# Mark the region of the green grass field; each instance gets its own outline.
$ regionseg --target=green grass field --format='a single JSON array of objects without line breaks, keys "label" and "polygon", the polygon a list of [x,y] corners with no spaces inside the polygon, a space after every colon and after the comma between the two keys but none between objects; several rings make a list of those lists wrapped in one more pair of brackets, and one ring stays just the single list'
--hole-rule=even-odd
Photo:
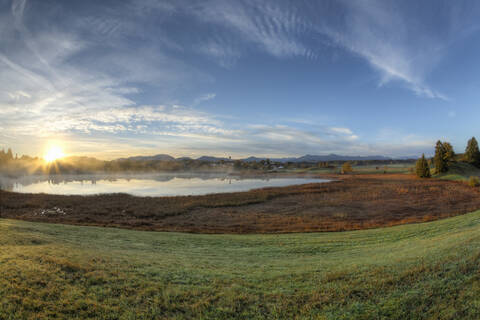
[{"label": "green grass field", "polygon": [[46,224],[0,219],[0,319],[44,318],[151,319],[165,318],[174,319],[198,318],[205,319],[423,319],[480,319],[480,211],[435,222],[353,232],[268,235],[204,235],[131,231],[117,229]]}]

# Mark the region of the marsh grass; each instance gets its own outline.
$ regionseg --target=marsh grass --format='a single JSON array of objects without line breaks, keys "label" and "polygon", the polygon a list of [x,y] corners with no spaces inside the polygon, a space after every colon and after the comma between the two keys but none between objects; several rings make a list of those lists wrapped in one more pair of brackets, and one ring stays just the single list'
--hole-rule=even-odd
[{"label": "marsh grass", "polygon": [[473,213],[434,222],[352,232],[267,235],[209,235],[136,231],[94,227],[83,227],[5,220],[0,221],[0,319],[52,318],[139,319],[167,318],[172,319],[202,318],[207,319],[449,319],[478,319],[480,315],[480,210]]},{"label": "marsh grass", "polygon": [[342,180],[336,180],[328,183],[310,184],[277,188],[267,188],[235,193],[215,194],[200,196],[158,197],[136,197],[123,194],[111,194],[91,196],[70,196],[39,194],[25,194],[0,191],[0,217],[26,220],[30,221],[93,226],[107,226],[149,231],[167,231],[205,233],[275,233],[355,230],[434,220],[474,211],[480,208],[480,190],[472,188],[463,183],[433,179],[417,179],[412,176],[401,174],[387,174],[363,175],[350,174],[342,176]]}]

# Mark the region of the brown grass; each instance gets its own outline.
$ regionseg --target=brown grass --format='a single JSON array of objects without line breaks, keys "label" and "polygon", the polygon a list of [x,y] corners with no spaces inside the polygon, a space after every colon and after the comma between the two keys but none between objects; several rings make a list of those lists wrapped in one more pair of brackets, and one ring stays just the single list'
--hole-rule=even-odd
[{"label": "brown grass", "polygon": [[0,191],[0,213],[2,217],[36,221],[84,225],[108,226],[142,230],[173,231],[204,233],[273,233],[353,230],[389,226],[407,223],[430,221],[474,211],[480,208],[480,194],[478,190],[460,182],[427,179],[421,180],[405,175],[343,175],[342,180],[324,184],[311,184],[279,188],[268,188],[246,192],[197,196],[163,197],[137,197],[121,194],[90,196],[68,196],[37,194],[23,194]]}]

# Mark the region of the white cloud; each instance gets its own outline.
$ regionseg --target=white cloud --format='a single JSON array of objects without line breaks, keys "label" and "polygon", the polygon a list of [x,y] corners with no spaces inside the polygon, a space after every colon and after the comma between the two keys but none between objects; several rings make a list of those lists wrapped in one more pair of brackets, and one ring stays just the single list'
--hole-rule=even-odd
[{"label": "white cloud", "polygon": [[[315,52],[304,44],[298,37],[306,30],[306,21],[299,16],[295,6],[283,7],[274,2],[244,2],[206,1],[193,12],[198,19],[206,23],[216,23],[222,28],[219,32],[231,31],[241,36],[245,41],[257,46],[257,48],[277,57],[284,57],[303,56],[309,58],[315,57]],[[222,40],[212,39],[208,42],[203,51],[218,58],[234,60],[240,55],[237,50],[233,49],[234,43],[226,41],[225,35]]]},{"label": "white cloud", "polygon": [[343,21],[332,24],[325,23],[316,26],[317,31],[330,37],[334,42],[367,60],[371,66],[381,73],[381,78],[379,85],[395,80],[403,81],[413,92],[420,96],[448,100],[445,95],[429,87],[425,82],[426,75],[440,59],[441,48],[445,45],[442,41],[435,40],[434,36],[427,38],[417,36],[422,31],[408,25],[412,22],[402,15],[401,11],[394,3],[381,1],[359,1],[357,2],[345,2],[345,17]]},{"label": "white cloud", "polygon": [[215,99],[216,95],[215,93],[208,93],[200,96],[195,99],[193,105],[195,106],[203,102]]},{"label": "white cloud", "polygon": [[[158,96],[166,96],[178,87],[184,87],[196,80],[209,81],[209,77],[179,61],[166,55],[158,48],[143,46],[132,48],[124,47],[114,39],[100,46],[91,39],[79,41],[80,35],[90,30],[84,29],[91,27],[102,30],[110,36],[119,30],[118,22],[112,23],[108,22],[86,25],[84,20],[74,17],[72,23],[62,29],[53,23],[45,24],[33,20],[30,3],[23,1],[14,1],[11,10],[11,14],[6,14],[4,21],[10,22],[2,30],[1,36],[3,41],[0,47],[0,66],[2,73],[0,80],[0,103],[1,125],[8,135],[32,135],[45,137],[53,134],[74,132],[110,132],[135,131],[131,124],[141,122],[168,122],[186,124],[202,125],[204,130],[209,130],[204,116],[179,109],[174,112],[163,112],[152,107],[138,106],[132,97],[140,91],[139,83],[145,83],[154,88]],[[200,97],[204,100],[214,98],[213,94]]]},{"label": "white cloud", "polygon": [[[429,73],[441,59],[443,51],[449,44],[455,31],[446,32],[446,36],[433,32],[420,22],[421,17],[415,17],[403,12],[396,3],[381,1],[343,1],[330,5],[325,2],[308,4],[305,8],[284,1],[272,2],[237,1],[233,2],[217,1],[205,1],[192,12],[197,18],[207,24],[216,24],[220,27],[215,33],[215,38],[203,39],[200,50],[218,61],[220,65],[229,68],[241,57],[238,35],[246,43],[253,44],[256,48],[276,57],[282,58],[300,56],[308,58],[317,58],[324,45],[318,38],[318,33],[331,39],[333,43],[365,59],[380,75],[379,86],[397,80],[419,96],[444,100],[450,100],[446,95],[430,87],[426,80]],[[453,28],[455,23],[458,19],[451,22]],[[233,32],[238,36],[229,36]]]},{"label": "white cloud", "polygon": [[229,69],[233,67],[237,61],[241,56],[241,51],[233,45],[227,41],[215,39],[215,40],[210,39],[199,45],[199,51],[206,55],[223,67]]},{"label": "white cloud", "polygon": [[334,132],[348,135],[352,135],[352,131],[348,128],[337,127],[333,127],[330,129]]}]

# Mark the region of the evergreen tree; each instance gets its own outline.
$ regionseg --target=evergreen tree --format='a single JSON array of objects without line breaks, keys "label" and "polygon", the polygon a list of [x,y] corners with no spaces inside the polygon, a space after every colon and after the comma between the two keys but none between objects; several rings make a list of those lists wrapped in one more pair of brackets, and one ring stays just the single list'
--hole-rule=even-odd
[{"label": "evergreen tree", "polygon": [[464,157],[466,161],[475,165],[479,165],[480,163],[480,153],[477,140],[473,137],[468,141]]},{"label": "evergreen tree", "polygon": [[434,164],[436,171],[436,173],[440,173],[445,172],[448,170],[447,163],[445,159],[445,150],[444,145],[440,140],[436,143],[434,159]]},{"label": "evergreen tree", "polygon": [[444,158],[448,167],[451,163],[455,162],[455,153],[452,146],[449,142],[445,142],[443,143],[444,151]]},{"label": "evergreen tree", "polygon": [[430,173],[430,169],[427,161],[423,153],[422,156],[422,157],[417,160],[416,165],[416,175],[421,178],[428,178],[431,176]]}]

